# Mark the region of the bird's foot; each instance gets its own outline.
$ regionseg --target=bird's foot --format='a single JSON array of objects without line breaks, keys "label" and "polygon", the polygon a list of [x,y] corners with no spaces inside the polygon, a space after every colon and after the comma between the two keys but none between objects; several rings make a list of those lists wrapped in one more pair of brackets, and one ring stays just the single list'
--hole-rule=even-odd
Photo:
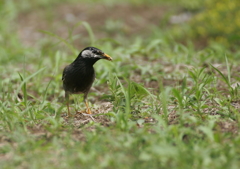
[{"label": "bird's foot", "polygon": [[90,108],[86,109],[86,111],[77,111],[76,114],[86,114],[91,115],[92,113],[90,109],[88,109]]},{"label": "bird's foot", "polygon": [[91,108],[87,108],[86,111],[87,114],[92,114],[91,110],[89,109]]},{"label": "bird's foot", "polygon": [[71,118],[75,117],[75,115],[70,113],[71,112],[68,112],[65,117],[67,118]]},{"label": "bird's foot", "polygon": [[95,122],[95,119],[92,117],[96,115],[92,114],[91,110],[90,109],[86,109],[86,111],[78,111],[77,110],[76,115],[80,114],[84,116],[88,116],[89,117]]},{"label": "bird's foot", "polygon": [[62,117],[69,119],[67,118],[71,118],[75,116],[71,114],[66,113],[68,114],[62,115]]}]

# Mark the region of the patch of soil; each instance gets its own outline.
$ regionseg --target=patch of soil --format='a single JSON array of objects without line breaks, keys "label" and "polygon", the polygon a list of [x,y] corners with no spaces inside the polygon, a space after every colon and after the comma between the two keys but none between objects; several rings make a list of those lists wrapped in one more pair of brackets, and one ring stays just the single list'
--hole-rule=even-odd
[{"label": "patch of soil", "polygon": [[[77,23],[81,21],[85,21],[89,23],[94,33],[97,38],[113,38],[117,36],[135,36],[141,34],[141,36],[151,33],[150,27],[154,25],[157,26],[161,26],[161,21],[164,15],[168,9],[164,6],[140,5],[142,6],[120,4],[111,6],[108,6],[100,4],[94,4],[77,3],[75,4],[63,4],[55,6],[50,9],[41,9],[41,8],[26,12],[19,15],[16,22],[18,23],[18,32],[21,39],[23,43],[27,45],[31,45],[35,44],[38,40],[44,37],[44,35],[38,31],[43,30],[49,31],[61,37],[66,38],[68,37],[69,30],[72,30]],[[88,34],[86,30],[83,26],[78,26],[73,30],[73,35],[79,34],[84,37],[88,37]],[[75,45],[83,46],[82,41]]]},{"label": "patch of soil", "polygon": [[112,123],[111,122],[104,114],[112,110],[113,105],[109,102],[103,102],[99,103],[95,103],[99,105],[100,106],[96,109],[91,108],[93,114],[86,114],[83,112],[84,113],[79,113],[73,114],[74,118],[73,122],[71,118],[67,118],[66,115],[63,114],[62,117],[64,118],[65,122],[65,124],[71,123],[75,123],[73,125],[77,128],[81,127],[81,126],[86,124],[92,121],[99,123],[104,126],[108,126]]}]

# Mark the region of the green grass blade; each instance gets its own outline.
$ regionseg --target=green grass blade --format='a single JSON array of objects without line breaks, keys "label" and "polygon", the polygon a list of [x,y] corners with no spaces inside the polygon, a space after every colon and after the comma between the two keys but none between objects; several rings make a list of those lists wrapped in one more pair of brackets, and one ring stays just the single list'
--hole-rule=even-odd
[{"label": "green grass blade", "polygon": [[226,55],[225,53],[225,57],[227,69],[228,76],[227,74],[228,78],[228,82],[230,86],[231,84],[231,72],[229,64],[228,59]]},{"label": "green grass blade", "polygon": [[212,65],[211,66],[212,68],[219,73],[219,74],[222,78],[223,81],[227,84],[230,89],[231,87],[231,85],[227,77],[226,78],[224,74],[223,76],[223,73],[215,67]]},{"label": "green grass blade", "polygon": [[[46,68],[41,68],[41,69],[29,76],[24,79],[23,78],[20,74],[19,72],[19,75],[22,81],[20,85],[16,91],[16,96],[24,85],[27,85],[26,84],[27,82],[28,81],[35,76],[44,70]],[[26,95],[27,90],[25,86],[23,93],[24,91]]]},{"label": "green grass blade", "polygon": [[75,54],[79,53],[78,52],[73,46],[64,39],[57,35],[48,31],[40,30],[40,32],[48,35],[56,38],[62,42]]},{"label": "green grass blade", "polygon": [[81,21],[77,23],[74,27],[74,28],[79,26],[82,25],[84,26],[87,31],[90,38],[90,41],[91,45],[94,45],[95,41],[95,37],[93,31],[91,27],[88,23],[84,21]]},{"label": "green grass blade", "polygon": [[[18,71],[18,75],[19,75],[21,80],[23,84],[22,84],[23,98],[25,107],[27,104],[27,93],[26,86],[26,82],[24,82],[24,79],[20,73]],[[19,93],[18,91],[17,94]]]}]

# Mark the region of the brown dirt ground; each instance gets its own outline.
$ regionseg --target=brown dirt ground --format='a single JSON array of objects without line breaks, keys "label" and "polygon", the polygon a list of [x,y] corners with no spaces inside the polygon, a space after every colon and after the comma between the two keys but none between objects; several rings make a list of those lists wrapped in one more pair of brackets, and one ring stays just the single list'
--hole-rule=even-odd
[{"label": "brown dirt ground", "polygon": [[[31,11],[26,12],[19,15],[17,21],[18,25],[18,32],[23,43],[27,45],[32,45],[36,43],[40,39],[44,36],[39,30],[43,30],[50,31],[64,38],[68,38],[69,29],[72,29],[78,22],[83,21],[88,22],[91,26],[96,38],[100,38],[109,37],[113,38],[116,36],[135,36],[141,34],[142,36],[148,34],[149,30],[149,25],[153,25],[160,26],[160,22],[164,15],[163,14],[168,10],[167,7],[161,6],[144,6],[120,5],[107,6],[99,4],[98,5],[84,4],[81,3],[77,4],[64,4],[56,6],[51,9],[51,13],[47,15],[43,13],[45,11],[42,9],[38,9]],[[88,36],[86,29],[82,26],[78,26],[73,33],[76,34],[81,34],[84,36]],[[110,28],[106,27],[107,22],[112,23]],[[83,46],[79,41],[77,44],[80,49]],[[118,24],[118,26],[114,28],[114,24]]]}]

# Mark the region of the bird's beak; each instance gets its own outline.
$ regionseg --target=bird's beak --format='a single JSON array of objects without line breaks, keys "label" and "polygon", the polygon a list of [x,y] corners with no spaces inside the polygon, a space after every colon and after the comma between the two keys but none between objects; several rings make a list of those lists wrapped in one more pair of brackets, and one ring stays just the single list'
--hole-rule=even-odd
[{"label": "bird's beak", "polygon": [[102,59],[106,59],[107,60],[112,61],[112,58],[108,55],[104,53],[102,56]]}]

